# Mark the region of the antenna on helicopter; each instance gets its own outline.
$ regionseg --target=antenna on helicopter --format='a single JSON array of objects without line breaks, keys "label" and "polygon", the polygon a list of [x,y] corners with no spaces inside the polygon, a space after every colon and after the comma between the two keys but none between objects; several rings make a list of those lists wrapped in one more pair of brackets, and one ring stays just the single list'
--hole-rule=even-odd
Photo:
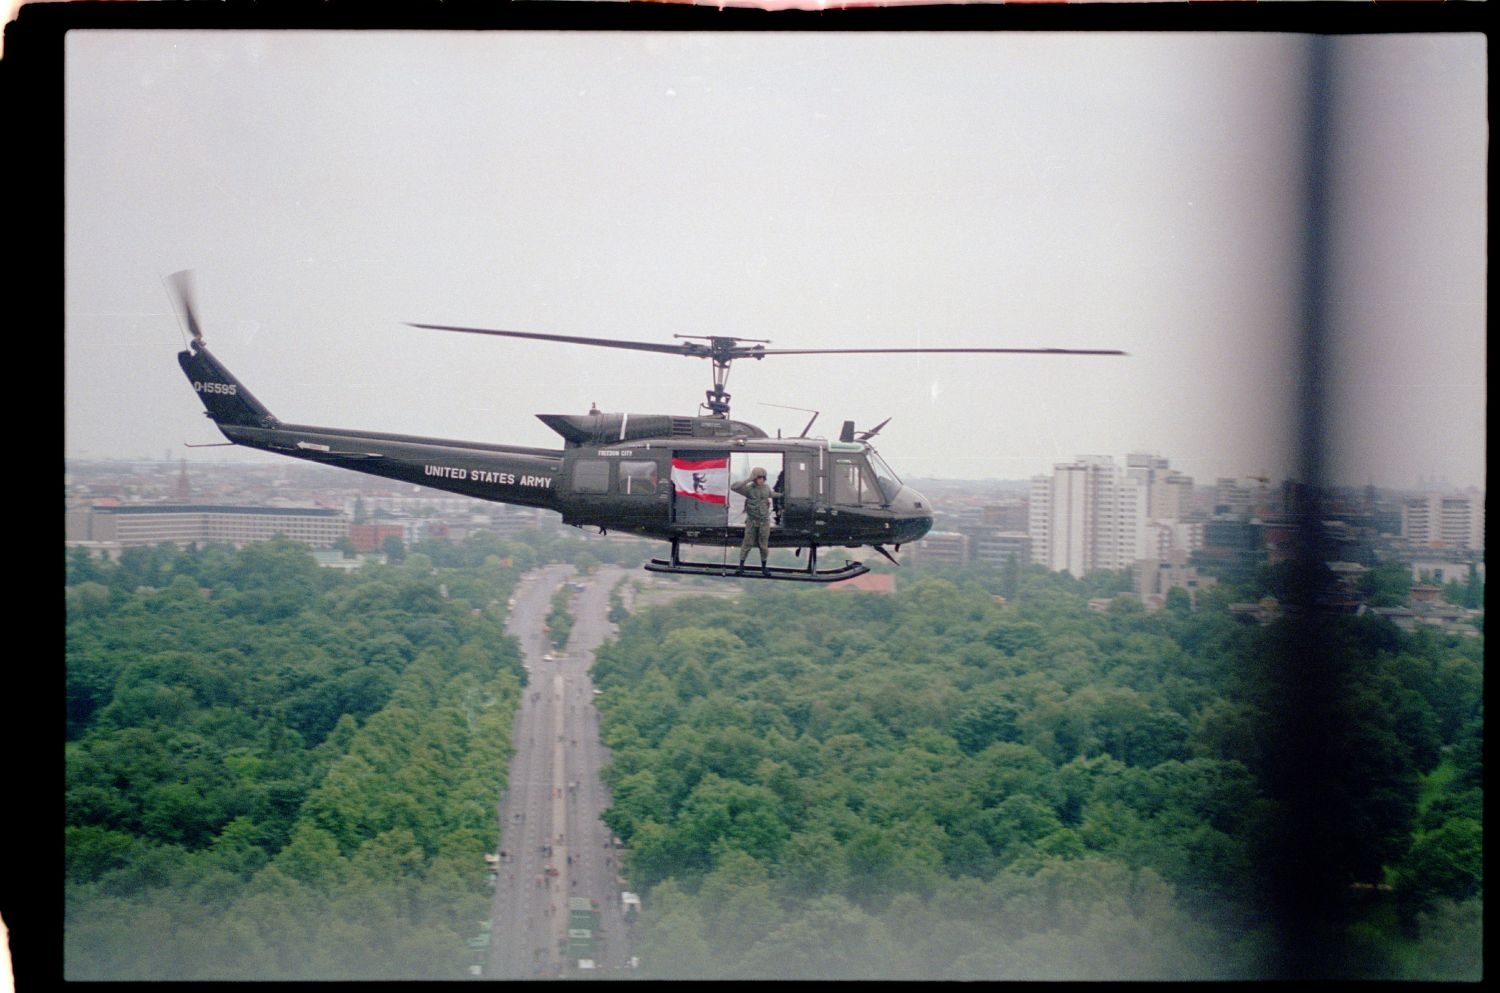
[{"label": "antenna on helicopter", "polygon": [[811,413],[813,415],[801,432],[797,437],[802,438],[806,438],[808,432],[820,413],[820,411],[792,406],[770,403],[763,403],[763,405]]}]

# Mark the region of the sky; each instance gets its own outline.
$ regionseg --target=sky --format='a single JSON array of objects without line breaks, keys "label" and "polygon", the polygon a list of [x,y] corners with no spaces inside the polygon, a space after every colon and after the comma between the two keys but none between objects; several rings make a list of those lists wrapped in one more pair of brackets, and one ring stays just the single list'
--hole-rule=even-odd
[{"label": "sky", "polygon": [[[817,409],[816,435],[891,419],[875,441],[903,477],[1024,479],[1078,456],[1154,452],[1206,485],[1222,475],[1292,475],[1302,275],[1306,39],[1284,34],[1088,33],[191,32],[78,30],[67,34],[65,64],[65,456],[266,461],[261,452],[184,446],[220,441],[174,359],[187,340],[163,277],[191,268],[207,345],[282,421],[548,447],[562,441],[531,415],[589,410],[693,414],[711,383],[705,360],[416,330],[412,321],[669,343],[677,333],[767,339],[777,348],[1035,347],[1124,349],[1128,356],[783,356],[735,364],[728,384],[735,418],[794,435]],[[1334,428],[1323,453],[1334,482],[1414,488],[1421,479],[1484,487],[1487,61],[1481,35],[1393,35],[1338,38],[1332,203],[1331,372],[1323,383]]]}]

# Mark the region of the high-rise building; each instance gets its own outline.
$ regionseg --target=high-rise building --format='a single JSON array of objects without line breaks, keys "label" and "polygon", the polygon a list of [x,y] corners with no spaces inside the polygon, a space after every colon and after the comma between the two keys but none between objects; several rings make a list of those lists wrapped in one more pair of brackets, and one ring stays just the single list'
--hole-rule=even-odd
[{"label": "high-rise building", "polygon": [[1153,519],[1161,521],[1181,521],[1191,516],[1193,511],[1194,483],[1192,478],[1172,470],[1168,475],[1153,481],[1151,501],[1151,515]]},{"label": "high-rise building", "polygon": [[1115,532],[1107,554],[1114,564],[1103,568],[1118,569],[1129,568],[1135,560],[1149,554],[1155,533],[1151,525],[1151,502],[1149,485],[1141,480],[1127,475],[1117,479],[1116,497]]},{"label": "high-rise building", "polygon": [[[1118,467],[1109,456],[1081,456],[1073,462],[1056,464],[1050,477],[1038,476],[1032,480],[1029,526],[1032,543],[1032,561],[1055,571],[1067,571],[1077,577],[1099,569],[1115,569],[1128,565],[1135,557],[1136,531],[1144,513],[1143,490],[1137,482],[1121,476]],[[1129,549],[1122,558],[1121,548]]]},{"label": "high-rise building", "polygon": [[1267,527],[1263,522],[1232,518],[1221,518],[1204,522],[1201,531],[1201,545],[1192,557],[1195,564],[1213,567],[1220,578],[1227,582],[1242,584],[1251,582],[1260,568],[1268,562],[1268,552],[1265,534]]},{"label": "high-rise building", "polygon": [[1214,513],[1221,516],[1228,515],[1248,518],[1259,514],[1270,505],[1270,490],[1268,477],[1263,476],[1246,477],[1220,477],[1215,484]]},{"label": "high-rise building", "polygon": [[1476,494],[1447,496],[1433,492],[1404,501],[1402,509],[1402,537],[1410,544],[1414,545],[1484,550],[1485,507],[1483,497]]},{"label": "high-rise building", "polygon": [[1033,562],[1078,576],[1100,569],[1127,569],[1140,559],[1165,560],[1173,548],[1191,551],[1199,531],[1181,526],[1192,510],[1192,479],[1170,468],[1167,459],[1154,454],[1130,453],[1123,471],[1109,456],[1080,456],[1071,463],[1055,464],[1052,475],[1033,477],[1028,522]]},{"label": "high-rise building", "polygon": [[1138,547],[1140,557],[1165,558],[1167,550],[1177,547],[1191,552],[1196,546],[1182,540],[1188,533],[1177,526],[1194,516],[1194,479],[1171,468],[1166,457],[1144,453],[1130,453],[1126,460],[1126,475],[1146,488],[1147,502],[1143,532],[1145,536]]}]

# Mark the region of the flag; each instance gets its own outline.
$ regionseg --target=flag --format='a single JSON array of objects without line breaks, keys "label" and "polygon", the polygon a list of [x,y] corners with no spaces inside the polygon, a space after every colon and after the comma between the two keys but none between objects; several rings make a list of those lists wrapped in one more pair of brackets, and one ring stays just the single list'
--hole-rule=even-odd
[{"label": "flag", "polygon": [[727,505],[729,482],[728,456],[720,458],[698,459],[674,458],[672,462],[672,478],[678,498],[688,498],[710,504]]}]

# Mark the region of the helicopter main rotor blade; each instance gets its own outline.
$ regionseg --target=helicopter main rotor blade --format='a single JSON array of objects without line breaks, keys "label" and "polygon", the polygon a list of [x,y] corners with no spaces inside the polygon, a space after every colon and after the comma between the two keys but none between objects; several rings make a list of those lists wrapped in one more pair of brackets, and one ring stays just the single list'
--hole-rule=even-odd
[{"label": "helicopter main rotor blade", "polygon": [[888,417],[872,429],[858,432],[855,438],[860,441],[867,441],[877,435],[892,418]]},{"label": "helicopter main rotor blade", "polygon": [[976,353],[1017,354],[1124,355],[1124,351],[1050,348],[870,348],[792,349],[766,348],[763,344],[745,345],[736,344],[743,339],[708,336],[709,346],[687,341],[674,344],[494,329],[409,322],[409,326],[417,328],[616,348],[686,356],[725,359],[756,358],[771,355],[853,354],[971,354]]},{"label": "helicopter main rotor blade", "polygon": [[1121,350],[1111,350],[1046,348],[853,348],[849,349],[769,349],[757,350],[750,355],[864,354],[960,354],[983,353],[1016,354],[1112,355],[1127,355]]},{"label": "helicopter main rotor blade", "polygon": [[410,326],[417,328],[568,343],[627,349],[688,356],[705,356],[709,354],[707,347],[691,343],[669,344],[527,332],[408,322]]},{"label": "helicopter main rotor blade", "polygon": [[175,295],[177,304],[185,320],[192,338],[197,342],[202,342],[203,338],[202,330],[197,318],[193,300],[193,281],[191,269],[172,273],[167,278]]}]

